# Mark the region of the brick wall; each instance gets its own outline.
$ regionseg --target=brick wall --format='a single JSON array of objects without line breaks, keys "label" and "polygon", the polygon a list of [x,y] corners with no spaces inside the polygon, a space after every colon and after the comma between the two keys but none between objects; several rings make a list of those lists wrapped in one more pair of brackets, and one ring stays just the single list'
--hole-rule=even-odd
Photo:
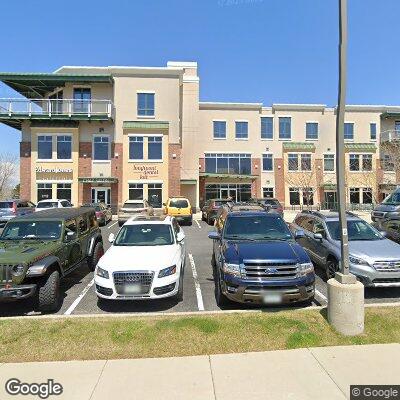
[{"label": "brick wall", "polygon": [[31,195],[31,142],[21,142],[20,145],[20,195],[21,199],[25,199],[30,200],[32,196]]},{"label": "brick wall", "polygon": [[205,172],[205,158],[199,158],[199,172]]},{"label": "brick wall", "polygon": [[[168,149],[168,175],[169,175],[168,179],[169,191],[168,195],[171,197],[180,195],[181,163],[181,148],[180,144],[169,144]],[[175,154],[177,158],[173,158],[173,154]]]},{"label": "brick wall", "polygon": [[274,164],[275,186],[275,197],[279,200],[282,205],[285,205],[285,189],[284,168],[284,163],[283,158],[274,158]]},{"label": "brick wall", "polygon": [[[92,149],[92,142],[79,142],[79,156],[78,173],[78,177],[91,177]],[[78,186],[79,187],[78,192],[78,201],[79,205],[83,204],[83,203],[91,201],[91,187],[89,184],[85,184],[79,183]]]},{"label": "brick wall", "polygon": [[[112,143],[111,152],[111,173],[112,177],[118,178],[118,183],[112,184],[111,187],[111,204],[114,210],[122,205],[122,203],[126,199],[122,199],[123,171],[123,143]],[[118,158],[116,157],[116,153],[118,154]]]},{"label": "brick wall", "polygon": [[252,158],[251,161],[251,171],[252,175],[256,175],[257,177],[252,183],[251,187],[252,197],[261,197],[261,162],[260,158]]}]

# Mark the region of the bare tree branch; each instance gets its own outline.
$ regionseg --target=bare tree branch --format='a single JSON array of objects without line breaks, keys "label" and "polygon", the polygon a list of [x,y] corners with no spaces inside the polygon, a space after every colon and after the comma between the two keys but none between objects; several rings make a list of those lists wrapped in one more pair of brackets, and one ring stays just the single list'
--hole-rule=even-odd
[{"label": "bare tree branch", "polygon": [[6,196],[10,195],[12,189],[15,183],[13,183],[13,177],[15,177],[17,169],[17,158],[15,155],[8,153],[1,153],[0,156],[0,198],[6,197]]}]

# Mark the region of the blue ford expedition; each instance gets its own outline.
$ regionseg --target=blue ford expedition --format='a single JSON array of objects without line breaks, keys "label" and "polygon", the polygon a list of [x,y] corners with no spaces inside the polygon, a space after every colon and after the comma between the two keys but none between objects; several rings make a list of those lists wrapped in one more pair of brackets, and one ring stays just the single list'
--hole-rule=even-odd
[{"label": "blue ford expedition", "polygon": [[231,301],[242,303],[265,304],[280,304],[296,302],[311,302],[314,297],[314,284],[315,278],[313,265],[309,257],[302,247],[296,243],[295,239],[303,236],[304,232],[300,230],[293,235],[280,215],[261,206],[238,204],[227,204],[220,213],[215,225],[216,231],[210,232],[208,236],[213,240],[212,262],[214,269],[216,288],[216,298],[219,306],[227,305]]}]

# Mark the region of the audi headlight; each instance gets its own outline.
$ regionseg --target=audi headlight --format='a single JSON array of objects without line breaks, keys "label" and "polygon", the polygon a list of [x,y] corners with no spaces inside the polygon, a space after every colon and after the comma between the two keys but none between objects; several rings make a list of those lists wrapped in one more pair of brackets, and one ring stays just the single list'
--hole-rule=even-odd
[{"label": "audi headlight", "polygon": [[314,273],[314,267],[312,263],[300,263],[302,264],[298,264],[298,276],[305,276],[311,273]]},{"label": "audi headlight", "polygon": [[369,265],[368,262],[360,258],[353,256],[349,256],[349,260],[351,264],[360,265]]},{"label": "audi headlight", "polygon": [[158,273],[158,278],[161,278],[172,275],[176,273],[176,265],[173,265],[173,266],[160,270],[159,275]]},{"label": "audi headlight", "polygon": [[108,271],[102,268],[98,267],[97,268],[96,272],[97,276],[101,277],[105,279],[109,279],[109,275]]},{"label": "audi headlight", "polygon": [[12,275],[15,276],[20,276],[24,274],[25,269],[25,265],[23,264],[17,264],[19,265],[14,265],[11,270]]},{"label": "audi headlight", "polygon": [[240,276],[240,268],[239,264],[225,263],[223,263],[223,272],[229,274],[237,276]]}]

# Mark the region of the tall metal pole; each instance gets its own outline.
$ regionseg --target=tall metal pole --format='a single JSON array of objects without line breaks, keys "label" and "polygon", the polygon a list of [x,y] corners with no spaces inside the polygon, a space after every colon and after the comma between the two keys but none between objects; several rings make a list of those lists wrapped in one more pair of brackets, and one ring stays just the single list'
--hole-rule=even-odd
[{"label": "tall metal pole", "polygon": [[344,137],[344,124],[346,96],[346,64],[347,42],[347,0],[339,0],[339,80],[338,103],[336,121],[336,160],[337,182],[337,189],[339,212],[339,220],[341,235],[341,272],[345,275],[349,275],[349,261],[348,238],[346,212],[346,197],[345,174],[345,160]]}]

